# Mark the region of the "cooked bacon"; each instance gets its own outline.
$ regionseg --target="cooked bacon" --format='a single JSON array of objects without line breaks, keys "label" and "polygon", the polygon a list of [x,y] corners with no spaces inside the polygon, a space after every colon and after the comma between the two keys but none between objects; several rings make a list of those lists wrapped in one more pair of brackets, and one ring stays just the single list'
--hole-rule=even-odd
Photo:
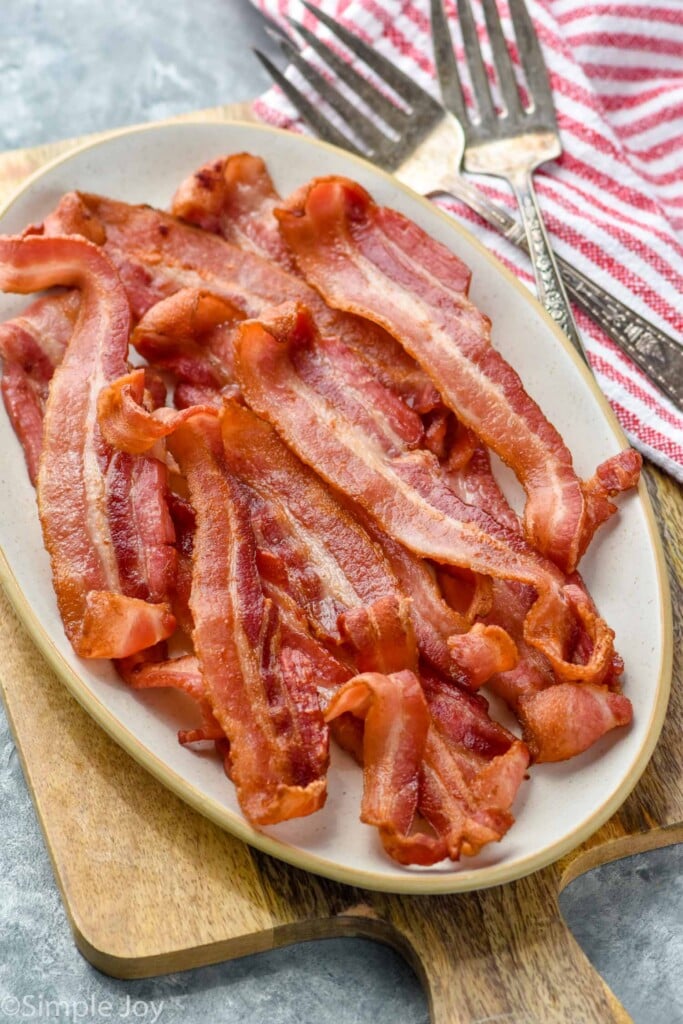
[{"label": "cooked bacon", "polygon": [[[189,418],[196,415],[198,410],[196,406],[183,410],[175,410],[166,406],[152,410],[145,407],[143,400],[145,385],[145,369],[138,368],[103,387],[98,397],[97,408],[101,432],[106,441],[113,447],[132,455],[139,455],[152,449],[157,442],[172,433]],[[214,411],[213,407],[207,406],[206,412]]]},{"label": "cooked bacon", "polygon": [[[562,679],[596,678],[611,658],[613,634],[603,621],[594,616],[579,593],[565,591],[564,578],[557,568],[481,510],[463,504],[446,483],[436,458],[424,449],[409,450],[385,412],[383,403],[374,402],[375,426],[366,431],[360,389],[343,396],[338,385],[336,354],[340,343],[330,347],[316,335],[309,316],[302,308],[286,306],[272,312],[265,323],[247,321],[239,327],[236,342],[236,371],[246,400],[259,414],[270,420],[289,446],[331,484],[367,511],[388,533],[418,555],[441,563],[464,566],[481,574],[528,583],[535,589],[538,598],[525,619],[526,639],[545,653]],[[589,662],[579,665],[565,660],[565,645],[578,617],[593,632],[595,643]],[[327,397],[329,389],[345,404],[343,409],[331,404]]]},{"label": "cooked bacon", "polygon": [[294,262],[278,231],[273,211],[280,201],[263,159],[243,153],[220,158],[204,165],[181,184],[173,199],[172,214],[221,237],[241,248],[251,250],[263,257],[272,260],[289,272],[297,273]]},{"label": "cooked bacon", "polygon": [[206,291],[186,287],[151,307],[138,324],[131,337],[131,343],[151,365],[173,372],[178,380],[200,387],[218,390],[235,385],[232,367],[232,333],[235,321],[243,318],[243,314],[231,303]]},{"label": "cooked bacon", "polygon": [[[398,213],[378,208],[360,187],[339,177],[312,182],[282,208],[263,161],[241,153],[205,166],[179,188],[173,210],[200,229],[156,210],[70,193],[41,226],[28,228],[20,239],[0,239],[0,283],[21,292],[59,284],[73,291],[41,300],[0,329],[4,399],[38,486],[39,509],[66,631],[78,654],[114,657],[118,673],[135,688],[174,686],[197,701],[202,725],[179,733],[180,742],[215,741],[247,819],[261,826],[316,811],[325,801],[329,729],[364,767],[363,820],[376,826],[387,853],[400,863],[426,865],[475,853],[503,836],[513,821],[511,808],[530,760],[558,761],[575,755],[632,718],[631,703],[620,693],[621,658],[575,567],[598,526],[614,513],[613,497],[638,483],[640,456],[623,451],[580,482],[562,440],[490,343],[489,324],[466,299],[470,273],[462,262]],[[486,443],[513,468],[528,495],[524,521],[517,517],[494,478]],[[512,707],[522,724],[524,743],[490,718],[487,700],[474,691],[485,682]],[[169,603],[197,653],[169,660],[165,639],[177,624]],[[132,316],[138,323],[131,341],[152,366],[130,372],[125,361]],[[174,374],[174,409],[166,407],[166,370]]]},{"label": "cooked bacon", "polygon": [[176,566],[175,533],[167,504],[167,467],[155,458],[133,458],[121,452],[115,452],[110,458],[105,477],[106,507],[110,533],[114,547],[122,590],[127,596],[157,603],[167,601],[174,582]]},{"label": "cooked bacon", "polygon": [[[533,597],[529,592],[529,588],[508,582],[495,581],[494,586],[494,603],[487,622],[505,622],[505,631],[515,639],[519,657],[517,666],[497,674],[488,680],[489,689],[505,701],[522,723],[524,736],[534,759],[563,760],[579,754],[617,724],[630,721],[632,714],[630,701],[620,694],[619,677],[624,664],[615,652],[583,697],[576,690],[589,685],[585,682],[562,684],[540,651],[530,647],[523,637],[523,619]],[[590,656],[593,642],[588,632],[578,629],[571,642],[577,660],[584,660]],[[586,696],[590,693],[611,692],[620,699],[613,704],[618,713],[619,723],[603,712],[593,697]],[[598,614],[579,579],[569,587],[575,587],[586,603],[587,616]],[[558,690],[556,697],[549,696],[549,690]]]},{"label": "cooked bacon", "polygon": [[265,504],[255,509],[253,519],[259,542],[259,570],[271,580],[278,574],[299,606],[305,610],[310,625],[318,636],[336,644],[340,639],[338,619],[352,608],[371,608],[384,598],[400,601],[402,595],[411,597],[410,615],[421,655],[445,673],[460,676],[448,646],[449,636],[470,627],[442,601],[435,581],[426,564],[377,529],[368,517],[351,516],[310,469],[302,464],[283,443],[271,425],[236,403],[228,402],[221,418],[227,462],[232,470]]},{"label": "cooked bacon", "polygon": [[[78,291],[70,290],[60,293],[42,297],[32,302],[19,316],[0,324],[0,353],[5,360],[22,363],[29,374],[36,371],[36,376],[46,385],[62,359],[73,332],[78,313],[80,300]],[[46,399],[48,390],[46,386],[42,397]]]},{"label": "cooked bacon", "polygon": [[[306,278],[333,307],[367,317],[393,335],[427,372],[448,407],[514,470],[527,492],[525,527],[528,540],[567,573],[573,571],[597,524],[608,514],[600,473],[584,488],[573,469],[571,454],[558,433],[525,391],[517,374],[490,344],[490,322],[467,299],[462,285],[463,265],[457,257],[396,211],[378,207],[360,186],[342,177],[316,180],[306,190],[299,190],[277,214],[283,235]],[[639,460],[635,453],[621,453],[607,462],[606,473],[617,486],[632,486]],[[623,472],[611,472],[615,463]]]},{"label": "cooked bacon", "polygon": [[214,741],[225,739],[225,734],[213,714],[206,692],[206,685],[197,658],[191,654],[159,662],[147,662],[132,670],[128,675],[127,681],[135,689],[170,688],[178,689],[190,696],[197,704],[202,717],[202,726],[193,729],[179,731],[178,740],[183,745],[209,740]]},{"label": "cooked bacon", "polygon": [[451,608],[444,600],[432,567],[379,529],[370,518],[363,513],[362,521],[368,533],[381,550],[405,594],[411,597],[410,615],[418,641],[420,653],[432,666],[446,675],[457,675],[459,680],[465,682],[462,672],[456,672],[448,643],[449,638],[468,629],[470,624],[467,619]]},{"label": "cooked bacon", "polygon": [[489,453],[481,444],[477,444],[465,461],[456,466],[450,463],[448,467],[449,483],[458,496],[467,504],[486,509],[493,518],[512,532],[522,533],[522,523],[509,504],[492,472]]},{"label": "cooked bacon", "polygon": [[[485,619],[490,624],[504,624],[506,633],[514,639],[518,654],[517,664],[505,670],[500,670],[488,680],[489,688],[506,702],[522,723],[525,738],[534,760],[564,760],[579,754],[617,724],[625,724],[631,720],[632,710],[627,698],[619,694],[618,677],[624,665],[614,651],[610,660],[605,662],[603,674],[596,676],[592,683],[593,695],[575,693],[577,684],[566,685],[553,696],[538,697],[541,692],[558,686],[558,680],[544,654],[529,645],[524,638],[524,619],[535,598],[532,589],[516,582],[495,580],[493,584],[493,604]],[[489,458],[484,449],[479,449],[467,465],[451,476],[451,483],[458,494],[472,504],[488,509],[498,521],[507,523],[511,529],[519,530],[520,526],[493,476]],[[590,629],[578,628],[571,640],[575,661],[589,660],[593,645]],[[585,601],[587,617],[595,619],[598,613],[577,573],[567,578],[567,585]],[[618,701],[613,701],[614,713],[608,701],[598,702],[595,695],[603,694],[606,687],[619,695]],[[609,488],[610,480],[606,476],[603,483]]]},{"label": "cooked bacon", "polygon": [[80,194],[76,192],[65,193],[54,211],[48,215],[42,225],[36,228],[30,228],[29,232],[39,234],[43,233],[49,236],[58,236],[66,234],[74,234],[82,236],[96,245],[101,246],[106,242],[107,234],[104,224],[95,211],[82,201]]},{"label": "cooked bacon", "polygon": [[30,481],[35,487],[37,480],[39,463],[42,446],[43,420],[43,401],[40,395],[40,387],[18,363],[5,362],[1,385],[3,398],[6,410],[14,431],[22,447]]},{"label": "cooked bacon", "polygon": [[514,735],[490,717],[488,700],[479,693],[474,693],[433,672],[422,670],[421,675],[422,686],[429,704],[433,720],[450,743],[467,752],[468,757],[473,756],[488,761],[505,753],[515,741]]},{"label": "cooked bacon", "polygon": [[468,759],[463,756],[462,751],[456,752],[438,728],[432,728],[429,733],[421,772],[419,806],[420,812],[442,839],[449,857],[457,861],[461,855],[474,856],[488,843],[499,841],[510,827],[514,820],[509,810],[526,771],[529,759],[527,748],[519,741],[512,744],[507,751],[487,763],[472,757]]},{"label": "cooked bacon", "polygon": [[[390,607],[402,605],[401,591],[390,569],[364,531],[334,500],[322,482],[286,448],[271,426],[234,402],[227,402],[221,414],[226,464],[234,475],[249,487],[252,523],[257,539],[257,565],[267,592],[281,608],[291,602],[304,611],[315,634],[337,647],[342,637],[348,641],[355,637],[359,669],[363,669],[370,654],[359,652],[361,619],[367,623],[379,614],[386,626],[391,619],[382,615]],[[149,413],[139,405],[143,386],[142,370],[137,370],[102,390],[99,405],[102,428],[108,440],[127,451],[144,450],[198,412],[196,407],[179,414],[167,409]],[[435,611],[426,601],[418,610],[417,602],[410,602],[426,657],[451,667],[448,639],[461,623],[440,599]],[[415,579],[434,605],[437,601],[420,575],[421,571],[436,592],[436,587],[426,568],[404,550],[402,557],[406,579]],[[382,641],[385,648],[398,640],[398,629]],[[373,650],[381,647],[377,633]],[[362,646],[373,646],[368,636]]]},{"label": "cooked bacon", "polygon": [[4,366],[2,384],[3,399],[14,430],[23,448],[31,482],[36,484],[42,440],[42,425],[49,384],[55,368],[60,363],[72,333],[79,305],[78,291],[36,300],[19,316],[0,325],[0,353]]},{"label": "cooked bacon", "polygon": [[367,321],[333,310],[303,281],[255,254],[238,248],[218,237],[183,223],[176,218],[146,206],[134,206],[93,195],[69,193],[45,222],[45,231],[60,234],[78,232],[84,222],[92,233],[95,222],[106,236],[104,248],[119,271],[135,317],[140,318],[157,302],[186,287],[208,291],[229,301],[246,315],[253,316],[269,306],[287,300],[306,302],[321,330],[342,336],[347,344],[365,356],[373,374],[404,397],[417,412],[427,412],[441,404],[438,393],[424,373],[393,338]]},{"label": "cooked bacon", "polygon": [[521,696],[518,702],[518,712],[523,728],[523,735],[537,763],[562,761],[573,757],[587,749],[610,730],[630,724],[632,717],[632,705],[624,695],[610,691],[608,687],[584,683],[567,683],[554,685],[539,692]]},{"label": "cooked bacon", "polygon": [[172,608],[179,628],[190,637],[194,629],[189,604],[191,589],[192,567],[196,521],[194,511],[189,503],[173,491],[169,491],[167,498],[168,509],[174,526],[176,540],[177,562],[175,577],[170,595]]},{"label": "cooked bacon", "polygon": [[515,667],[518,661],[518,654],[516,644],[505,630],[497,625],[486,625],[476,622],[467,633],[450,637],[449,644],[452,655],[467,676],[471,686],[475,688],[481,685],[497,673],[507,671]]},{"label": "cooked bacon", "polygon": [[271,576],[278,556],[289,587],[317,634],[338,643],[341,639],[337,619],[351,608],[371,605],[382,597],[401,597],[396,580],[364,531],[339,505],[319,478],[298,460],[284,444],[270,425],[250,410],[231,402],[226,404],[220,419],[227,466],[264,502],[254,517],[260,547],[269,551]]},{"label": "cooked bacon", "polygon": [[196,517],[192,586],[190,604],[194,625],[193,639],[213,713],[230,742],[230,770],[244,814],[255,824],[269,824],[314,812],[325,800],[328,738],[318,703],[314,666],[304,652],[292,651],[291,640],[283,632],[277,609],[263,595],[256,568],[256,554],[248,501],[240,486],[226,470],[218,415],[200,412],[179,427],[168,439],[168,446],[186,478]]},{"label": "cooked bacon", "polygon": [[211,406],[218,410],[222,407],[224,399],[238,397],[233,386],[228,386],[224,392],[208,386],[204,387],[179,381],[175,386],[173,399],[175,407],[180,410],[186,409],[192,406]]},{"label": "cooked bacon", "polygon": [[[76,652],[84,657],[125,657],[170,635],[176,625],[167,603],[152,603],[126,593],[116,556],[115,538],[108,515],[108,472],[111,453],[100,438],[96,417],[96,395],[101,385],[125,373],[130,310],[114,269],[100,250],[81,239],[29,237],[0,239],[0,287],[24,293],[56,285],[80,287],[81,299],[78,318],[64,358],[53,377],[45,417],[43,448],[38,478],[38,501],[45,544],[51,559],[55,590],[65,630]],[[161,550],[173,555],[162,534]]]},{"label": "cooked bacon", "polygon": [[[412,671],[387,674],[369,672],[353,678],[333,698],[326,713],[326,720],[345,722],[341,740],[363,764],[364,786],[361,820],[378,827],[385,850],[400,863],[428,865],[448,857],[457,861],[461,855],[476,855],[486,843],[500,840],[514,820],[509,811],[530,761],[526,746],[488,717],[486,701],[429,675],[420,681]],[[411,831],[417,811],[436,830],[436,836]],[[364,721],[363,735],[353,731],[350,714]]]},{"label": "cooked bacon", "polygon": [[344,638],[354,651],[359,672],[378,672],[385,675],[409,669],[416,673],[418,666],[418,656],[416,640],[410,617],[410,601],[406,598],[399,600],[393,596],[380,599],[369,606],[351,609],[340,617],[340,628]]},{"label": "cooked bacon", "polygon": [[387,675],[372,671],[355,677],[334,696],[325,714],[326,720],[330,721],[343,714],[350,713],[364,720],[363,749],[363,768],[364,784],[361,808],[361,821],[377,827],[385,850],[400,863],[430,865],[446,857],[446,845],[441,839],[422,833],[410,833],[418,806],[420,769],[430,728],[430,714],[418,679],[412,671],[402,671]]},{"label": "cooked bacon", "polygon": [[419,805],[421,813],[447,843],[448,855],[457,861],[461,853],[472,857],[488,842],[500,840],[513,822],[510,810],[529,763],[529,752],[526,746],[488,715],[488,703],[481,695],[468,692],[436,675],[422,673],[422,686],[429,705],[432,722],[423,764]]}]

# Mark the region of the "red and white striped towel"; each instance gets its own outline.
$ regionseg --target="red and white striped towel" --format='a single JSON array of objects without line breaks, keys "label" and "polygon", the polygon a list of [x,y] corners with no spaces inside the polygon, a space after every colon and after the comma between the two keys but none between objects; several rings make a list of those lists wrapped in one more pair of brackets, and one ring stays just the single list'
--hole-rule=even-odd
[{"label": "red and white striped towel", "polygon": [[[550,73],[564,150],[562,157],[539,171],[535,179],[543,210],[557,252],[634,309],[678,339],[683,337],[683,0],[592,0],[525,0],[538,33]],[[597,379],[631,441],[647,456],[683,483],[683,416],[588,317],[576,313]],[[317,5],[342,22],[438,96],[432,52],[427,0],[323,0]],[[528,259],[460,204],[448,208],[532,289],[533,279]],[[305,130],[279,89],[273,88],[253,108],[263,120],[282,127]],[[287,13],[315,28],[315,19],[295,0],[253,0],[257,7],[284,26]],[[478,176],[475,182],[516,215],[514,200],[504,183]],[[504,24],[508,15],[505,0],[498,0]],[[447,5],[454,24],[456,7],[452,1]]]}]

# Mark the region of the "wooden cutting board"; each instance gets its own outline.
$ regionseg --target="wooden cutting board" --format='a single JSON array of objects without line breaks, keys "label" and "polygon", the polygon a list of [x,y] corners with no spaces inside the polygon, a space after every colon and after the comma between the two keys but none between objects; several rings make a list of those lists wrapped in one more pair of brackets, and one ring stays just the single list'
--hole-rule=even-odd
[{"label": "wooden cutting board", "polygon": [[[585,844],[554,865],[514,883],[477,893],[451,896],[405,897],[358,890],[315,877],[269,858],[229,836],[174,797],[118,747],[87,716],[46,665],[2,594],[0,598],[0,682],[9,718],[79,951],[99,969],[117,977],[134,978],[202,965],[306,939],[358,934],[379,939],[403,952],[425,983],[433,1020],[439,1024],[475,1024],[495,1019],[513,1024],[609,1024],[630,1019],[581,952],[560,915],[557,897],[563,886],[584,871],[608,860],[683,840],[683,761],[679,753],[683,716],[682,642],[683,632],[683,488],[650,467],[645,474],[664,537],[674,602],[675,654],[673,696],[663,734],[647,771],[619,812]],[[0,155],[0,202],[31,173],[81,139]],[[248,119],[247,105],[192,114],[198,120]]]}]

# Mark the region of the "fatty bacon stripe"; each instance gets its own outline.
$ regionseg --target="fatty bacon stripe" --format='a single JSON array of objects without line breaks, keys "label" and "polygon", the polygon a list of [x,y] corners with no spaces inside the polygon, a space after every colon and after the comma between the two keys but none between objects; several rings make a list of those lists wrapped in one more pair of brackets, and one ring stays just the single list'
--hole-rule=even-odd
[{"label": "fatty bacon stripe", "polygon": [[[52,379],[45,414],[42,449],[37,484],[38,504],[45,545],[50,556],[55,590],[66,634],[81,657],[124,658],[171,635],[176,623],[163,599],[173,565],[172,526],[159,492],[163,489],[165,468],[151,461],[132,465],[128,457],[111,451],[101,438],[96,415],[97,394],[103,385],[125,373],[130,319],[129,305],[115,270],[101,250],[80,238],[0,238],[0,288],[25,294],[60,284],[80,289],[79,313],[65,354]],[[134,513],[144,505],[144,521],[136,522]]]},{"label": "fatty bacon stripe", "polygon": [[[612,655],[613,634],[602,620],[596,619],[579,592],[565,587],[564,575],[516,535],[480,510],[464,504],[451,490],[433,453],[411,447],[394,408],[395,396],[388,393],[386,401],[378,400],[376,380],[365,395],[362,375],[354,373],[352,354],[338,342],[318,337],[307,311],[289,305],[274,311],[264,323],[248,321],[240,326],[236,342],[236,371],[246,400],[259,415],[269,419],[288,445],[329,483],[359,505],[394,538],[416,554],[442,564],[465,567],[479,574],[529,583],[538,595],[525,620],[525,638],[548,657],[557,675],[565,679],[592,679],[603,676]],[[594,646],[586,663],[578,664],[565,660],[566,643],[578,620],[590,630]]]},{"label": "fatty bacon stripe", "polygon": [[211,710],[230,743],[229,771],[246,817],[255,824],[264,825],[315,812],[325,802],[328,737],[318,702],[316,665],[292,644],[273,602],[264,597],[256,566],[256,551],[248,499],[241,487],[226,470],[219,421],[214,413],[199,413],[177,427],[167,443],[187,482],[196,520],[190,606],[194,623],[193,639]]},{"label": "fatty bacon stripe", "polygon": [[[316,180],[307,189],[296,192],[282,210],[277,211],[281,231],[307,281],[316,288],[331,306],[369,318],[393,335],[428,374],[447,406],[514,470],[526,491],[525,528],[528,541],[566,572],[573,571],[598,525],[614,510],[598,478],[585,487],[575,474],[570,453],[559,434],[524,390],[518,375],[490,344],[490,323],[467,299],[460,285],[461,261],[401,214],[378,206],[360,186],[342,177]],[[633,486],[641,461],[635,452],[623,452],[608,462],[623,465],[623,477],[615,486]]]}]

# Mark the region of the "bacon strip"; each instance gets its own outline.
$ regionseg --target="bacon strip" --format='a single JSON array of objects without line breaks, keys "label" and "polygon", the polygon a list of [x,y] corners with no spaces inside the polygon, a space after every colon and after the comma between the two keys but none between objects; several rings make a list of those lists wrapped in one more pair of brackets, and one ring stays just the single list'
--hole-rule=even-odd
[{"label": "bacon strip", "polygon": [[[461,286],[462,262],[400,213],[377,206],[360,186],[342,177],[316,180],[307,189],[297,192],[277,214],[283,235],[305,277],[333,307],[367,317],[393,335],[428,374],[448,407],[514,470],[527,492],[525,527],[528,540],[567,573],[573,571],[596,526],[610,511],[603,499],[599,473],[589,487],[583,487],[572,466],[571,454],[556,430],[525,391],[517,374],[490,344],[490,322],[467,300]],[[632,484],[640,458],[634,453],[616,455],[616,464],[629,463],[617,486]]]},{"label": "bacon strip", "polygon": [[[563,575],[518,537],[480,510],[464,505],[447,485],[434,456],[423,450],[409,450],[380,402],[374,401],[374,427],[366,431],[360,392],[344,394],[337,384],[336,350],[317,337],[306,311],[289,307],[273,312],[266,323],[246,322],[239,329],[236,344],[236,371],[248,403],[261,415],[269,419],[290,447],[325,479],[366,510],[391,535],[415,553],[447,565],[464,566],[482,574],[529,583],[539,596],[524,621],[527,640],[546,654],[558,674],[567,679],[595,678],[612,656],[612,634],[604,622],[589,614],[579,594],[565,592]],[[594,634],[594,649],[587,664],[578,665],[565,661],[564,648],[576,618],[587,621]],[[326,395],[329,381],[342,406],[331,404]]]},{"label": "bacon strip", "polygon": [[420,833],[410,834],[418,803],[420,770],[430,725],[429,710],[418,679],[411,670],[386,675],[376,672],[362,674],[349,681],[333,698],[326,712],[326,720],[330,721],[348,712],[364,720],[363,753],[364,788],[361,809],[361,820],[378,828],[383,847],[398,862],[428,865],[436,863],[446,857],[446,844],[435,837]]},{"label": "bacon strip", "polygon": [[591,684],[559,683],[539,692],[521,696],[517,705],[525,739],[535,760],[540,763],[566,760],[586,750],[610,730],[630,724],[632,717],[631,702],[622,694],[611,692],[608,687]]},{"label": "bacon strip", "polygon": [[173,198],[172,213],[188,222],[220,236],[241,248],[253,251],[265,258],[273,261],[291,273],[296,273],[295,264],[277,229],[274,210],[280,201],[263,159],[243,153],[220,158],[203,166],[182,183]]},{"label": "bacon strip", "polygon": [[191,654],[173,659],[143,664],[129,673],[127,680],[134,689],[176,688],[187,694],[197,703],[202,717],[202,725],[196,729],[178,731],[178,740],[183,745],[204,741],[226,740],[224,732],[213,714],[207,697],[205,681],[197,658]]},{"label": "bacon strip", "polygon": [[14,430],[23,448],[31,482],[36,485],[42,441],[42,425],[49,384],[55,368],[60,363],[73,331],[79,305],[78,292],[68,292],[62,295],[46,297],[35,301],[19,316],[0,325],[0,352],[4,365],[2,384],[3,399]]},{"label": "bacon strip", "polygon": [[110,533],[114,548],[122,591],[128,596],[155,603],[167,602],[174,582],[176,569],[175,531],[168,510],[167,501],[168,485],[166,465],[155,458],[133,458],[121,452],[114,452],[109,460],[104,481],[106,492],[106,509]]},{"label": "bacon strip", "polygon": [[109,444],[123,452],[136,455],[149,451],[157,442],[173,433],[181,424],[201,411],[211,412],[215,410],[210,406],[203,408],[194,406],[184,410],[175,410],[166,406],[152,410],[147,409],[143,403],[145,383],[145,369],[138,368],[108,384],[100,391],[97,402],[98,416],[102,435]]},{"label": "bacon strip", "polygon": [[108,515],[106,478],[111,454],[101,440],[96,417],[96,397],[101,385],[125,373],[130,316],[128,304],[114,268],[100,250],[79,238],[0,238],[0,288],[25,293],[57,285],[75,286],[81,290],[79,313],[69,346],[52,380],[45,416],[43,448],[38,477],[38,502],[45,544],[51,560],[55,589],[65,631],[77,653],[84,657],[125,657],[170,635],[176,624],[166,603],[153,604],[124,592]]},{"label": "bacon strip", "polygon": [[173,372],[178,380],[202,388],[221,389],[232,388],[233,394],[237,391],[232,370],[232,333],[235,321],[243,318],[243,314],[232,304],[206,291],[186,287],[151,307],[133,331],[131,343],[149,363],[159,368]]},{"label": "bacon strip", "polygon": [[370,606],[351,609],[340,617],[340,628],[345,639],[355,651],[357,665],[360,672],[378,672],[385,675],[409,669],[417,673],[418,663],[416,641],[410,618],[410,601],[406,598],[399,600],[393,596],[380,599]]},{"label": "bacon strip", "polygon": [[250,821],[260,826],[315,812],[325,800],[328,739],[319,707],[315,682],[315,666],[291,649],[291,641],[283,632],[277,610],[263,595],[256,568],[256,553],[248,500],[225,467],[220,426],[216,414],[201,413],[182,424],[168,440],[169,448],[185,475],[196,516],[192,586],[190,603],[194,624],[193,638],[213,713],[230,742],[230,771],[243,811]]},{"label": "bacon strip", "polygon": [[449,644],[452,655],[466,673],[472,687],[476,688],[491,678],[494,674],[507,671],[515,667],[518,661],[517,647],[515,643],[504,629],[497,625],[486,625],[476,622],[467,634],[450,637]]},{"label": "bacon strip", "polygon": [[487,763],[475,757],[466,758],[461,751],[455,751],[437,727],[429,731],[420,780],[420,812],[443,840],[449,857],[457,861],[461,855],[474,856],[488,843],[499,841],[515,821],[508,810],[524,777],[529,760],[528,750],[522,742],[513,743],[507,751]]},{"label": "bacon strip", "polygon": [[473,856],[487,843],[500,840],[514,821],[510,810],[529,763],[529,752],[526,746],[488,716],[488,702],[480,695],[470,693],[431,674],[422,674],[422,683],[432,719],[421,775],[420,812],[446,842],[449,856],[456,861],[462,854]]},{"label": "bacon strip", "polygon": [[[304,610],[316,635],[335,644],[340,641],[340,624],[348,641],[354,622],[356,627],[381,613],[382,601],[400,605],[402,595],[410,597],[409,613],[421,655],[434,667],[467,683],[467,675],[455,664],[449,644],[452,634],[465,632],[471,624],[446,606],[428,566],[379,530],[365,514],[351,516],[330,493],[323,483],[288,450],[272,427],[248,409],[228,401],[221,416],[226,461],[232,472],[266,503],[252,512],[259,545],[259,571],[271,581],[279,577],[298,606]],[[371,668],[385,672],[393,670],[378,663]],[[395,670],[413,666],[411,661],[404,660]],[[360,671],[370,670],[368,663],[357,662]]]}]

